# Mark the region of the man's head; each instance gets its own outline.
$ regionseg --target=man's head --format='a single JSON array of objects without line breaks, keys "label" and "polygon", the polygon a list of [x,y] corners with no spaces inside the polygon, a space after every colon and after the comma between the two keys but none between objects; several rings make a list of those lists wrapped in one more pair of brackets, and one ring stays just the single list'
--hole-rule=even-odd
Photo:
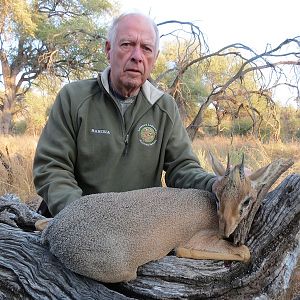
[{"label": "man's head", "polygon": [[112,86],[118,93],[124,96],[136,95],[142,85],[148,78],[154,66],[159,50],[159,34],[156,24],[149,17],[136,13],[130,13],[119,16],[113,23],[109,31],[108,38],[105,47],[106,54],[111,66],[110,78]]}]

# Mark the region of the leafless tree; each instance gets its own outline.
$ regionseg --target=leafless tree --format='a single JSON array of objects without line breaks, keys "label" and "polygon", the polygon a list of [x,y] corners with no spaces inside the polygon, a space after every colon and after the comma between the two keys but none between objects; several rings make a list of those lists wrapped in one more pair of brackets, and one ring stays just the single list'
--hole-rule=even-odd
[{"label": "leafless tree", "polygon": [[[183,41],[189,46],[185,47],[185,52],[174,68],[168,70],[156,78],[156,83],[163,79],[168,73],[173,73],[174,79],[167,88],[168,92],[173,95],[180,109],[187,100],[181,91],[185,73],[192,67],[198,65],[209,65],[210,60],[215,57],[229,57],[239,60],[240,64],[239,69],[229,78],[224,82],[212,82],[205,101],[201,104],[197,113],[187,127],[190,138],[194,139],[199,128],[203,125],[204,119],[204,114],[208,107],[212,104],[222,107],[221,102],[234,102],[238,92],[233,86],[238,83],[243,89],[243,97],[238,98],[244,100],[236,106],[236,112],[242,107],[247,109],[248,113],[253,116],[253,112],[258,112],[249,100],[250,95],[260,95],[260,101],[264,101],[269,104],[274,103],[273,92],[276,87],[284,85],[294,90],[294,101],[299,104],[300,94],[300,88],[299,84],[300,76],[300,36],[286,39],[273,49],[269,44],[263,52],[257,53],[248,46],[240,43],[235,43],[224,47],[214,52],[210,52],[203,33],[198,26],[190,22],[184,22],[172,20],[157,24],[159,26],[172,25],[176,26],[176,29],[172,29],[161,37],[171,36],[177,40],[178,47],[183,44]],[[251,74],[255,80],[257,88],[255,91],[247,89],[244,83],[244,79],[247,74]],[[277,139],[279,130],[278,117],[275,113],[274,105],[269,105],[270,111],[270,115],[274,118],[276,125],[274,137]],[[259,117],[257,121],[253,119],[253,129],[256,122],[261,122]],[[220,110],[216,112],[220,115]]]}]

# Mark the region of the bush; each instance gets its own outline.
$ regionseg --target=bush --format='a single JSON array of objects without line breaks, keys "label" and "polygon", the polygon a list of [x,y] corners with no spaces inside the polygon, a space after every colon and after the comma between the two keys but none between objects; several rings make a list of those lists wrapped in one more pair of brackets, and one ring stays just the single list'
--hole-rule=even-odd
[{"label": "bush", "polygon": [[12,131],[14,134],[21,135],[25,133],[27,129],[27,124],[26,120],[19,120],[21,121],[16,121],[13,125]]},{"label": "bush", "polygon": [[246,135],[250,133],[251,133],[252,125],[252,121],[249,119],[239,119],[233,123],[232,132],[233,134],[240,135]]}]

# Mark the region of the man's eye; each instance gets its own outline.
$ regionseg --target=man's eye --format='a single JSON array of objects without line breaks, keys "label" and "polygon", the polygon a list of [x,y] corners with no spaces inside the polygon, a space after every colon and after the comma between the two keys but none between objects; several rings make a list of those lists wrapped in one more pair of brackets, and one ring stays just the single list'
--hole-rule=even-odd
[{"label": "man's eye", "polygon": [[146,46],[144,46],[142,47],[144,51],[148,53],[152,53],[153,51],[152,47]]},{"label": "man's eye", "polygon": [[125,48],[126,48],[130,46],[130,43],[128,42],[124,42],[120,45]]}]

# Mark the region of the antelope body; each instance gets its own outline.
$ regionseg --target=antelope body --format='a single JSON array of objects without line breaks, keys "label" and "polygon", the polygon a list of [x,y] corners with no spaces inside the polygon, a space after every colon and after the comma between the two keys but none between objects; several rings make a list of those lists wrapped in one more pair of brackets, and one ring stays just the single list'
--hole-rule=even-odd
[{"label": "antelope body", "polygon": [[146,263],[166,256],[174,248],[177,256],[198,259],[236,260],[245,261],[250,260],[250,252],[245,245],[237,247],[221,238],[228,237],[235,229],[240,221],[246,216],[256,196],[255,182],[267,172],[267,167],[259,170],[249,177],[245,176],[243,163],[230,169],[228,160],[227,170],[212,156],[212,165],[217,177],[214,188],[217,198],[217,206],[213,194],[205,191],[193,189],[159,188],[159,187],[120,193],[107,193],[84,196],[70,204],[51,220],[42,235],[43,242],[49,244],[50,250],[66,267],[75,272],[102,282],[116,282],[129,281],[136,278],[137,268]]}]

